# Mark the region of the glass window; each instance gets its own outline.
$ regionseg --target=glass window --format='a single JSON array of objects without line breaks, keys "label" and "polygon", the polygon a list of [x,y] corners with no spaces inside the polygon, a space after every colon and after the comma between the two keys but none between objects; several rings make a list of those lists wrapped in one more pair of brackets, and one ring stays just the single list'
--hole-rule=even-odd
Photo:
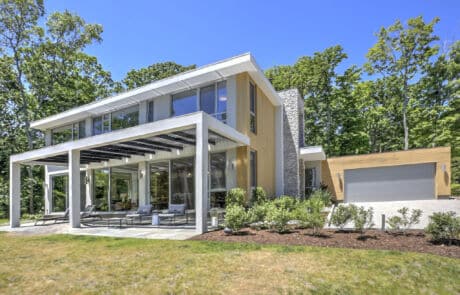
[{"label": "glass window", "polygon": [[139,106],[137,105],[132,107],[117,111],[112,113],[111,116],[111,130],[117,130],[135,126],[138,125],[139,121]]},{"label": "glass window", "polygon": [[86,136],[86,126],[85,121],[82,121],[78,123],[79,136],[78,137],[79,139],[87,137]]},{"label": "glass window", "polygon": [[93,119],[93,135],[98,135],[103,133],[102,130],[102,117],[96,117],[94,118]]},{"label": "glass window", "polygon": [[256,121],[257,121],[256,117],[257,105],[257,91],[256,86],[252,83],[250,83],[250,128],[251,132],[256,133],[257,127]]},{"label": "glass window", "polygon": [[251,188],[255,188],[257,185],[257,155],[256,151],[250,151],[250,182]]},{"label": "glass window", "polygon": [[221,121],[225,123],[226,123],[227,100],[227,98],[226,82],[222,81],[217,84],[217,103],[216,118]]},{"label": "glass window", "polygon": [[147,121],[149,122],[153,122],[154,120],[154,101],[150,101],[149,103],[148,101],[147,117]]},{"label": "glass window", "polygon": [[194,157],[189,158],[185,158],[173,160],[171,162],[171,204],[185,204],[186,209],[195,209],[194,186]]},{"label": "glass window", "polygon": [[201,88],[200,91],[200,110],[201,110],[209,114],[213,114],[215,113],[216,105],[216,96],[215,87],[216,86],[212,85],[210,86]]},{"label": "glass window", "polygon": [[150,200],[153,209],[159,210],[168,209],[169,201],[169,161],[165,161],[163,162],[152,163],[150,166]]},{"label": "glass window", "polygon": [[68,206],[68,176],[66,175],[61,175],[59,176],[53,176],[52,179],[52,212],[62,212],[66,210]]},{"label": "glass window", "polygon": [[178,116],[195,112],[197,111],[197,97],[196,90],[190,90],[192,91],[188,91],[173,95],[172,100],[172,116]]},{"label": "glass window", "polygon": [[67,126],[60,127],[52,130],[52,144],[57,144],[66,142],[71,141],[73,137],[72,132],[73,134],[73,125],[65,125]]},{"label": "glass window", "polygon": [[136,164],[132,166],[127,166],[117,167],[111,168],[110,179],[111,195],[110,199],[111,207],[111,211],[124,211],[136,209],[138,206],[138,197],[137,193],[138,181],[138,168]]},{"label": "glass window", "polygon": [[226,152],[216,153],[211,154],[210,159],[210,183],[211,191],[226,191],[226,173],[225,175],[226,167]]},{"label": "glass window", "polygon": [[95,169],[93,173],[94,177],[93,186],[94,205],[96,206],[96,211],[108,211],[109,209],[108,205],[109,187],[109,169],[105,168],[103,169]]}]

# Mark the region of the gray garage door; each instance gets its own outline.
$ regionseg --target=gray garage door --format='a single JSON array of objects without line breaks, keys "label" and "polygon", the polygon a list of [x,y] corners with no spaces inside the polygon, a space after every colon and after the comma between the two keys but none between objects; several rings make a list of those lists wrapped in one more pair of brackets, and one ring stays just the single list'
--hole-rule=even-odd
[{"label": "gray garage door", "polygon": [[410,200],[435,199],[435,185],[434,181],[435,169],[435,163],[429,164],[405,165],[399,166],[383,167],[345,170],[344,175],[345,191],[345,202],[362,202],[385,201]]}]

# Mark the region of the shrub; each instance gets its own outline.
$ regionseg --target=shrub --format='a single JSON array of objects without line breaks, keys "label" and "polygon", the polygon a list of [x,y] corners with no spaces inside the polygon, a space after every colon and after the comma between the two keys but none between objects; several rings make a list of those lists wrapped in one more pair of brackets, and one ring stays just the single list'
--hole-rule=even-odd
[{"label": "shrub", "polygon": [[371,207],[367,210],[363,207],[356,207],[356,208],[353,213],[353,215],[354,229],[362,234],[364,233],[365,229],[369,229],[373,227],[374,226],[373,219],[373,208]]},{"label": "shrub", "polygon": [[325,206],[329,207],[332,203],[332,195],[326,190],[315,190],[309,197],[309,199],[313,199],[318,198],[322,200],[324,205]]},{"label": "shrub", "polygon": [[304,202],[299,202],[294,212],[294,217],[300,221],[303,227],[313,229],[313,234],[316,235],[320,233],[320,231],[324,226],[327,217],[323,214],[324,204],[322,199],[318,198],[313,198],[303,201]]},{"label": "shrub", "polygon": [[287,223],[291,220],[293,215],[291,211],[286,208],[282,206],[278,206],[274,203],[277,201],[273,201],[268,204],[266,214],[265,221],[271,229],[275,230],[280,233],[288,231]]},{"label": "shrub", "polygon": [[251,206],[264,203],[267,201],[267,197],[266,193],[262,187],[256,187],[253,191],[251,197]]},{"label": "shrub", "polygon": [[234,188],[229,190],[226,196],[226,206],[229,206],[236,205],[244,207],[245,205],[245,198],[246,192],[244,189],[238,188]]},{"label": "shrub", "polygon": [[460,184],[456,183],[452,183],[451,186],[451,194],[454,196],[460,196]]},{"label": "shrub", "polygon": [[278,208],[281,208],[289,211],[293,211],[296,208],[298,201],[296,198],[289,196],[281,196],[278,198],[274,199],[271,203]]},{"label": "shrub", "polygon": [[456,217],[456,212],[450,211],[445,213],[441,212],[437,212],[430,216],[429,217],[430,221],[425,231],[430,235],[433,240],[438,242],[447,241],[450,245],[454,239],[460,238],[460,217]]},{"label": "shrub", "polygon": [[345,206],[347,205],[340,204],[334,211],[334,212],[331,218],[331,223],[335,226],[342,230],[348,222],[350,222],[353,218],[354,211],[356,210],[356,206],[355,205],[351,205]]},{"label": "shrub", "polygon": [[247,221],[247,214],[243,206],[232,204],[234,205],[227,206],[226,210],[225,219],[225,226],[230,229],[235,233],[239,231],[240,229],[244,227]]},{"label": "shrub", "polygon": [[270,204],[271,203],[265,202],[267,203],[257,204],[253,206],[253,207],[248,210],[248,219],[250,223],[261,222],[265,221],[265,218],[267,214],[268,208]]},{"label": "shrub", "polygon": [[397,211],[401,216],[393,216],[388,219],[388,223],[390,227],[390,229],[395,230],[401,230],[402,228],[403,232],[404,232],[412,226],[412,225],[417,224],[420,222],[420,218],[422,214],[422,210],[418,209],[413,209],[409,217],[409,210],[407,207],[403,207]]}]

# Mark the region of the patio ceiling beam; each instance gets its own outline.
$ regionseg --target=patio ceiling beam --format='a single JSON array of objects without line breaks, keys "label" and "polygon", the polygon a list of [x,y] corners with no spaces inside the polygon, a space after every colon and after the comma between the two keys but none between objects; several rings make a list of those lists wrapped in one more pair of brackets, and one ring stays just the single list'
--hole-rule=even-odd
[{"label": "patio ceiling beam", "polygon": [[172,150],[171,148],[156,146],[157,145],[152,145],[145,143],[133,141],[131,141],[127,142],[119,143],[121,144],[129,146],[144,148],[156,150],[166,151],[171,152]]},{"label": "patio ceiling beam", "polygon": [[182,137],[175,136],[168,134],[160,134],[162,135],[157,135],[156,137],[164,139],[175,142],[178,142],[189,145],[195,145],[195,141],[193,141],[181,138]]},{"label": "patio ceiling beam", "polygon": [[110,151],[125,154],[125,157],[128,157],[134,154],[135,155],[144,155],[148,153],[147,151],[139,151],[133,150],[129,148],[118,147],[114,145],[109,145],[111,146],[105,146],[97,147],[90,150]]},{"label": "patio ceiling beam", "polygon": [[93,156],[103,156],[115,159],[121,159],[122,157],[126,157],[126,154],[122,153],[113,152],[109,152],[96,150],[85,150],[81,152],[81,155],[86,156],[84,155]]},{"label": "patio ceiling beam", "polygon": [[127,152],[136,152],[144,154],[151,153],[155,153],[156,151],[155,149],[151,148],[144,147],[140,148],[141,147],[135,147],[131,146],[127,143],[123,142],[124,143],[118,143],[113,145],[115,148],[126,149],[129,151]]},{"label": "patio ceiling beam", "polygon": [[[195,135],[188,133],[184,131],[178,131],[171,134],[175,135],[180,136],[180,137],[194,141],[195,141]],[[210,138],[208,138],[208,143],[214,145],[216,144],[216,141]]]},{"label": "patio ceiling beam", "polygon": [[149,139],[139,139],[134,141],[135,142],[140,142],[154,145],[168,148],[172,148],[182,150],[184,146],[172,144],[162,142]]}]

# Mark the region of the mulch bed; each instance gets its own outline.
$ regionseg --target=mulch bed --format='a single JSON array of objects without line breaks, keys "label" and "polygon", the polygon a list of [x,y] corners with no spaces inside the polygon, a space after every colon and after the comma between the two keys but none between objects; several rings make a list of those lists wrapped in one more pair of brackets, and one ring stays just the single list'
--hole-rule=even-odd
[{"label": "mulch bed", "polygon": [[196,240],[218,241],[229,242],[246,242],[264,244],[297,245],[361,249],[376,249],[387,250],[408,251],[433,254],[456,258],[460,258],[460,246],[458,242],[454,245],[434,244],[425,235],[423,231],[415,230],[408,231],[406,235],[389,233],[376,230],[368,230],[363,237],[358,233],[352,232],[341,232],[334,230],[323,230],[320,236],[313,236],[310,230],[292,230],[291,232],[282,234],[266,230],[257,231],[249,228],[243,230],[239,235],[227,235],[221,230],[209,232],[191,239]]}]

